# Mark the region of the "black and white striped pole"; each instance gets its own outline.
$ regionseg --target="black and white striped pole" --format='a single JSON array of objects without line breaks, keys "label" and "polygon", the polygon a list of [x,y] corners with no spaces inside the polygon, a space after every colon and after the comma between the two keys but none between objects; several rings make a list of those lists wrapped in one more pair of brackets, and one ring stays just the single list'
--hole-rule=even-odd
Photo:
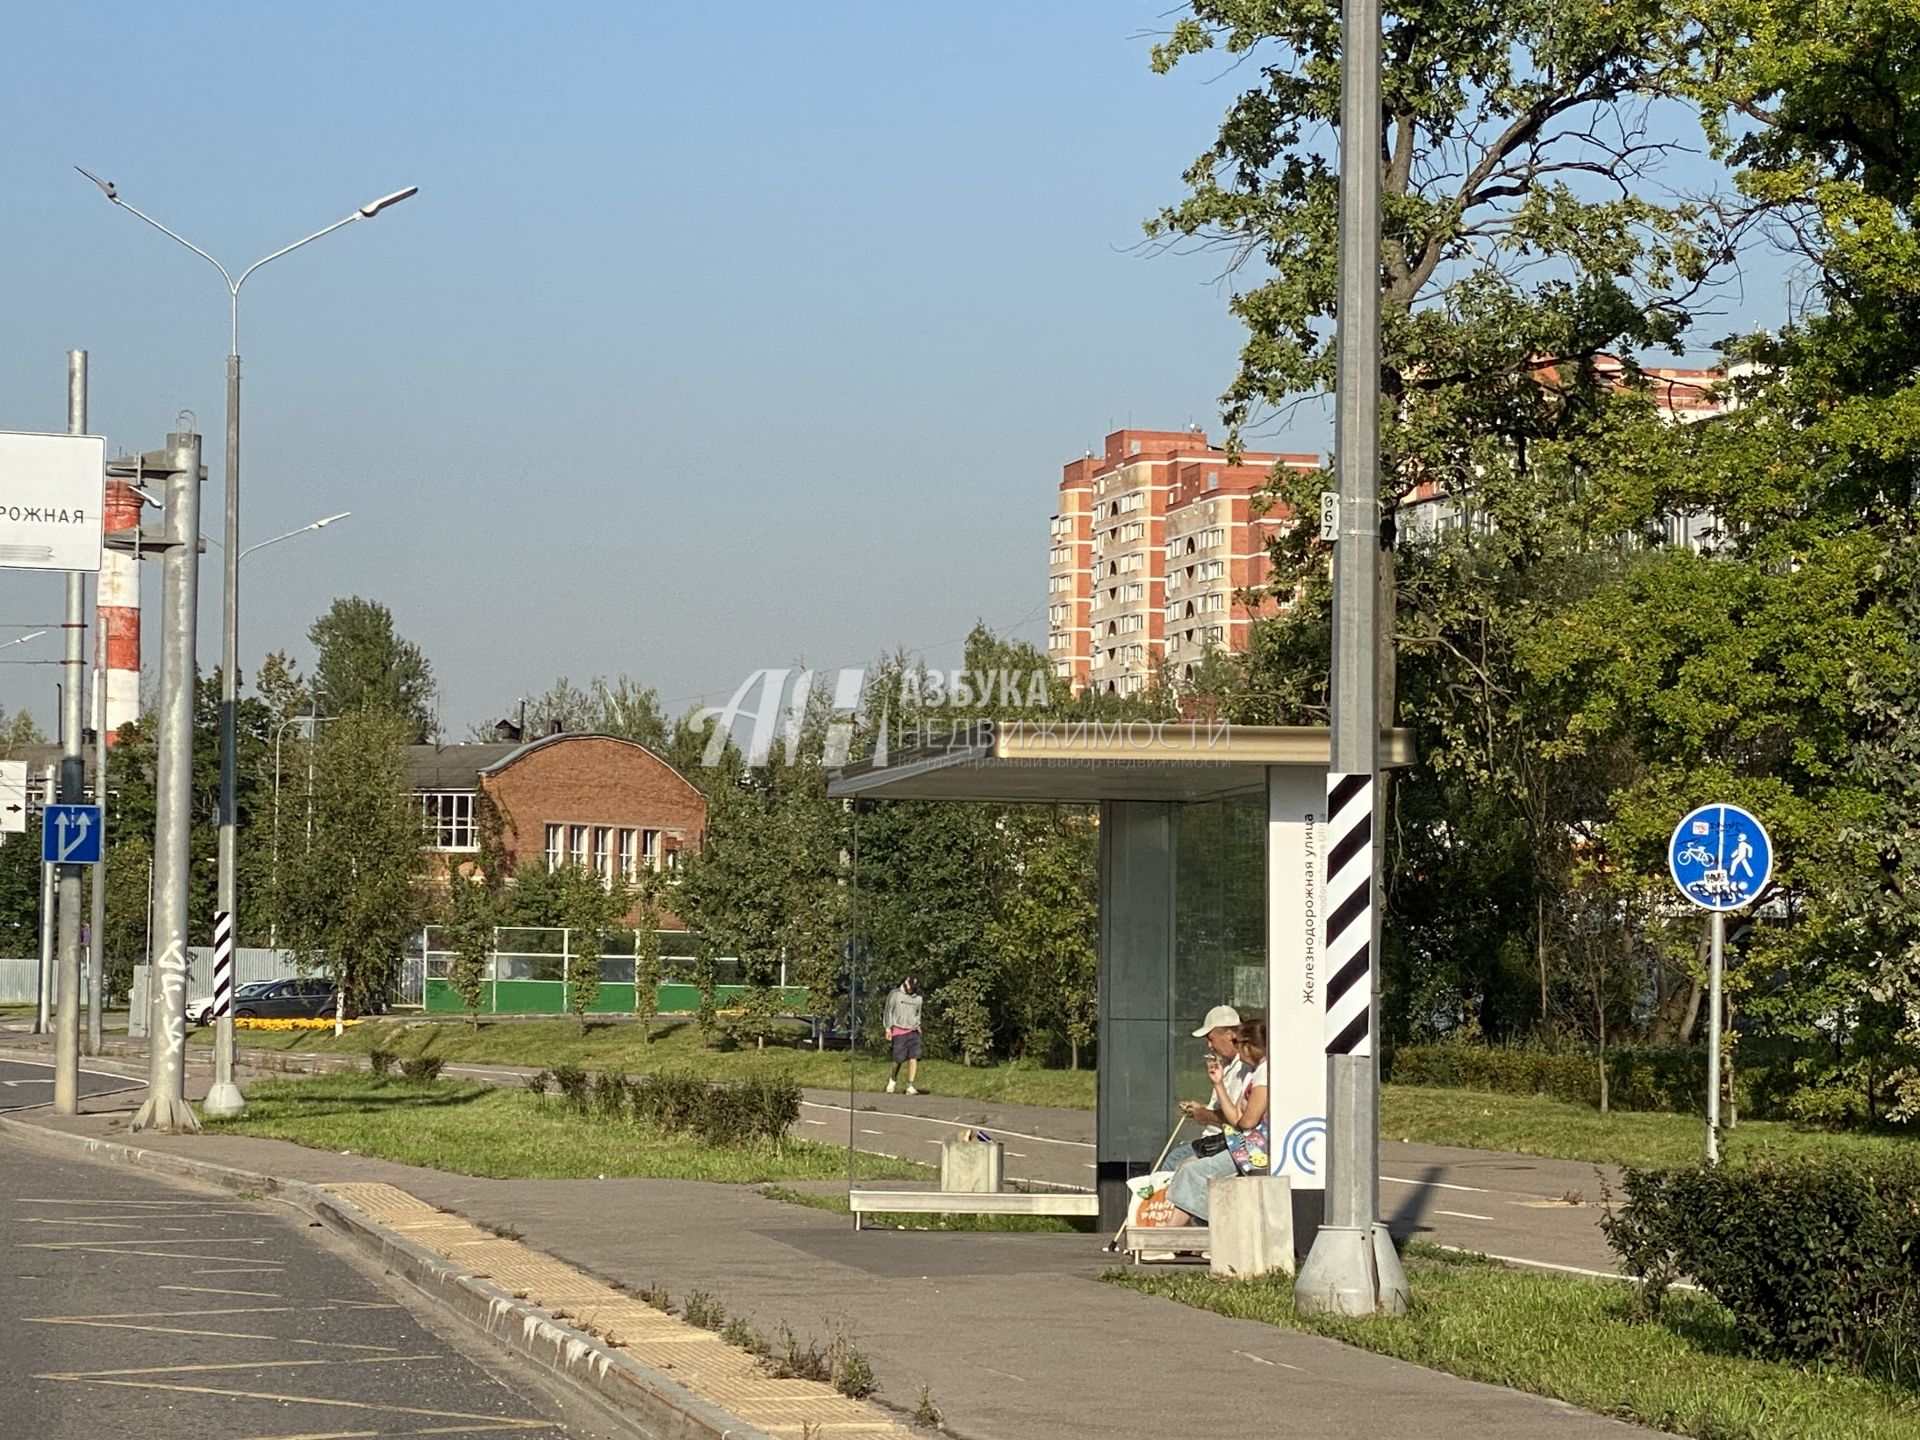
[{"label": "black and white striped pole", "polygon": [[1378,1213],[1378,1078],[1373,1037],[1378,1025],[1380,773],[1380,653],[1383,635],[1379,585],[1382,518],[1379,504],[1380,342],[1380,256],[1382,141],[1380,0],[1343,0],[1337,361],[1336,461],[1339,507],[1335,552],[1325,960],[1328,1156],[1325,1218],[1296,1281],[1295,1303],[1305,1313],[1403,1314],[1410,1298],[1404,1273]]},{"label": "black and white striped pole", "polygon": [[214,1079],[203,1105],[206,1112],[214,1116],[229,1117],[244,1113],[245,1101],[234,1079],[235,1052],[233,1010],[234,984],[234,937],[232,912],[219,910],[215,915],[212,1013],[216,1027],[214,1050]]}]

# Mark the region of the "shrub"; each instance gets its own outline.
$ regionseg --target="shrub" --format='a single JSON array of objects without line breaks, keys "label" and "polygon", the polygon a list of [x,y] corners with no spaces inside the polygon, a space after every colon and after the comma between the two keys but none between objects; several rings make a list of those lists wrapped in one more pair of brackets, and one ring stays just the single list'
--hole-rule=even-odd
[{"label": "shrub", "polygon": [[770,1353],[769,1343],[741,1317],[735,1316],[727,1321],[721,1332],[721,1338],[727,1343],[741,1349],[758,1358],[765,1359]]},{"label": "shrub", "polygon": [[592,1092],[593,1108],[605,1117],[618,1118],[626,1115],[628,1094],[627,1082],[624,1075],[613,1072],[599,1072],[594,1082]]},{"label": "shrub", "polygon": [[830,1353],[811,1340],[803,1344],[789,1327],[783,1324],[778,1348],[768,1357],[766,1362],[774,1378],[811,1380],[821,1383],[832,1383],[834,1367]]},{"label": "shrub", "polygon": [[669,1132],[693,1131],[699,1128],[709,1100],[710,1086],[696,1075],[680,1071],[668,1071],[634,1080],[630,1086],[630,1099],[635,1118]]},{"label": "shrub", "polygon": [[394,1064],[399,1057],[392,1051],[376,1048],[368,1052],[368,1062],[370,1073],[379,1076],[385,1076],[390,1073]]},{"label": "shrub", "polygon": [[[1552,1050],[1537,1046],[1494,1046],[1444,1041],[1399,1047],[1392,1056],[1388,1079],[1398,1084],[1465,1089],[1524,1096],[1535,1095],[1597,1107],[1600,1098],[1596,1055],[1579,1049]],[[1703,1048],[1622,1047],[1607,1050],[1609,1102],[1616,1110],[1705,1113],[1706,1056]],[[1786,1093],[1793,1087],[1792,1064],[1786,1061],[1748,1061],[1743,1058],[1733,1066],[1735,1093],[1742,1115],[1763,1119],[1786,1112]]]},{"label": "shrub", "polygon": [[841,1393],[849,1398],[857,1400],[870,1396],[877,1387],[871,1365],[864,1353],[855,1348],[842,1337],[837,1337],[834,1344],[835,1364],[834,1386]]},{"label": "shrub", "polygon": [[747,1079],[730,1088],[732,1106],[740,1116],[748,1134],[755,1138],[778,1140],[799,1120],[803,1092],[797,1082],[785,1077],[760,1076]]},{"label": "shrub", "polygon": [[444,1064],[443,1058],[435,1056],[420,1056],[406,1059],[401,1062],[401,1070],[406,1079],[419,1083],[428,1083],[437,1079]]},{"label": "shrub", "polygon": [[548,1070],[543,1069],[523,1078],[523,1085],[527,1091],[543,1100],[552,1084],[553,1076]]},{"label": "shrub", "polygon": [[580,1066],[570,1063],[566,1063],[553,1067],[553,1080],[568,1108],[582,1114],[586,1113],[590,1105],[589,1082],[587,1072]]},{"label": "shrub", "polygon": [[1920,1349],[1920,1158],[1892,1155],[1775,1160],[1662,1171],[1628,1171],[1624,1182],[1630,1207],[1602,1222],[1608,1239],[1629,1272],[1642,1280],[1649,1305],[1657,1308],[1666,1285],[1688,1275],[1732,1313],[1745,1343],[1759,1355],[1801,1361],[1830,1361],[1911,1383]]}]

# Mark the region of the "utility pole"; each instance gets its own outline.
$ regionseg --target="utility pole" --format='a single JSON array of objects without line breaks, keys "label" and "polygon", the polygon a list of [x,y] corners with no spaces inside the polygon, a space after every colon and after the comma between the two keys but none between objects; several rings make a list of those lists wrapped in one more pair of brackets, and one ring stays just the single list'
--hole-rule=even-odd
[{"label": "utility pole", "polygon": [[[59,933],[58,950],[58,1005],[52,1109],[57,1116],[77,1114],[80,1036],[82,895],[80,865],[64,864],[57,867]],[[86,579],[81,571],[68,571],[66,578],[65,654],[63,672],[61,734],[62,746],[58,800],[76,806],[84,801],[84,753],[82,732],[85,694],[84,653]],[[68,431],[75,436],[87,432],[87,351],[75,350],[68,355]]]},{"label": "utility pole", "polygon": [[[95,1056],[101,1053],[106,885],[108,864],[104,836],[100,861],[91,870],[91,908],[88,955],[86,1055]],[[108,620],[103,612],[98,619],[98,642],[95,678],[96,704],[95,709],[96,725],[95,796],[105,818],[108,786],[107,674]]]},{"label": "utility pole", "polygon": [[165,556],[163,563],[162,682],[158,721],[158,791],[154,856],[155,892],[153,910],[148,1093],[130,1128],[177,1132],[196,1132],[200,1127],[184,1095],[192,756],[202,437],[192,433],[173,433],[160,468],[167,472]]},{"label": "utility pole", "polygon": [[1329,786],[1326,917],[1326,1046],[1329,1108],[1326,1216],[1296,1281],[1295,1303],[1304,1313],[1403,1314],[1411,1296],[1390,1236],[1378,1220],[1378,1078],[1374,1039],[1378,1026],[1379,879],[1384,789],[1380,781],[1381,661],[1380,342],[1380,257],[1382,145],[1380,0],[1343,0],[1340,165],[1336,452],[1341,515],[1334,559],[1332,722]]},{"label": "utility pole", "polygon": [[[53,867],[43,861],[41,865],[40,943],[35,1020],[32,1033],[46,1034],[52,1026],[52,994],[56,944],[55,923],[56,897]],[[43,797],[50,802],[56,794],[57,771],[50,766],[43,769]],[[43,832],[46,822],[43,808],[42,820]]]}]

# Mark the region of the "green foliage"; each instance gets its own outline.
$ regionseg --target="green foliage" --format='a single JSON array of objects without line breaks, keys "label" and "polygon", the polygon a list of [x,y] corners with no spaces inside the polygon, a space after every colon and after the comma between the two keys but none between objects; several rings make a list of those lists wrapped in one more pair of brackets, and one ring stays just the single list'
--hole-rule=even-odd
[{"label": "green foliage", "polygon": [[[777,1077],[751,1077],[736,1081],[711,1083],[688,1073],[671,1071],[638,1078],[623,1087],[634,1120],[669,1134],[695,1133],[714,1146],[730,1146],[782,1140],[798,1118],[802,1092],[793,1081]],[[609,1077],[602,1075],[601,1084],[606,1086]]]},{"label": "green foliage", "polygon": [[1879,1155],[1846,1163],[1770,1160],[1667,1171],[1629,1171],[1624,1181],[1629,1207],[1606,1218],[1606,1235],[1628,1271],[1644,1282],[1648,1304],[1657,1311],[1674,1279],[1690,1277],[1732,1312],[1744,1343],[1763,1357],[1831,1362],[1913,1383],[1920,1380],[1920,1285],[1912,1261],[1920,1249],[1920,1159]]},{"label": "green foliage", "polygon": [[682,1318],[688,1323],[697,1327],[718,1332],[726,1323],[726,1307],[715,1297],[705,1290],[695,1288],[686,1298],[681,1307]]},{"label": "green foliage", "polygon": [[390,1073],[394,1065],[400,1058],[393,1052],[382,1049],[375,1049],[368,1052],[368,1068],[370,1073],[377,1076],[385,1076]]},{"label": "green foliage", "polygon": [[625,1076],[616,1072],[602,1071],[595,1077],[592,1090],[592,1105],[597,1112],[610,1118],[619,1118],[626,1114],[628,1102],[628,1083]]},{"label": "green foliage", "polygon": [[305,964],[325,971],[361,1009],[389,993],[397,976],[402,950],[424,911],[425,856],[421,812],[411,790],[405,764],[403,722],[375,711],[352,711],[323,728],[314,759],[314,806],[311,838],[288,844],[280,861],[285,878],[282,934]]},{"label": "green foliage", "polygon": [[711,1049],[717,1038],[719,1031],[717,1000],[717,975],[713,942],[707,935],[703,934],[696,939],[694,977],[698,998],[695,1022],[703,1045]]},{"label": "green foliage", "polygon": [[475,1023],[486,994],[487,977],[492,960],[499,915],[495,896],[488,886],[457,871],[449,876],[445,926],[447,943],[452,952],[447,980]]},{"label": "green foliage", "polygon": [[312,689],[321,714],[337,716],[366,710],[386,717],[399,727],[404,743],[424,743],[434,732],[434,683],[431,666],[419,648],[396,633],[391,611],[384,605],[358,597],[340,598],[310,626],[307,638],[316,650]]},{"label": "green foliage", "polygon": [[642,894],[635,929],[635,1022],[644,1044],[651,1041],[653,1023],[658,1013],[658,990],[663,978],[661,945],[658,924],[658,911],[650,896]]},{"label": "green foliage", "polygon": [[552,1072],[553,1081],[567,1107],[577,1113],[586,1115],[591,1103],[588,1073],[581,1067],[571,1063],[561,1063],[554,1066]]},{"label": "green foliage", "polygon": [[[562,676],[546,692],[525,702],[525,735],[532,739],[558,728],[566,732],[609,735],[632,740],[663,754],[671,747],[671,727],[660,707],[658,692],[625,675],[613,680],[595,676],[583,689]],[[471,740],[494,741],[496,720],[472,727]],[[511,718],[518,724],[518,708]]]},{"label": "green foliage", "polygon": [[[1540,1095],[1577,1104],[1599,1106],[1599,1056],[1594,1053],[1527,1045],[1499,1046],[1468,1044],[1455,1041],[1401,1046],[1393,1052],[1389,1077],[1392,1084],[1476,1090],[1509,1095]],[[1606,1050],[1605,1063],[1611,1105],[1623,1110],[1705,1114],[1705,1050],[1617,1045]],[[1776,1062],[1766,1068],[1743,1063],[1736,1072],[1741,1117],[1766,1118],[1782,1109],[1778,1093],[1794,1085],[1791,1062]],[[1811,1118],[1787,1106],[1791,1118]]]},{"label": "green foliage", "polygon": [[445,1061],[439,1056],[414,1056],[401,1061],[401,1072],[406,1079],[415,1083],[424,1084],[437,1080]]}]

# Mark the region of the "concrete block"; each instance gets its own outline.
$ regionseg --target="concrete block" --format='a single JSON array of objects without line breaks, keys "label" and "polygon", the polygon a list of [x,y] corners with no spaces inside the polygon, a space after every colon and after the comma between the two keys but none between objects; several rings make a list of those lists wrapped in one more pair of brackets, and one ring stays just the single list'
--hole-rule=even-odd
[{"label": "concrete block", "polygon": [[1287,1176],[1252,1175],[1216,1178],[1209,1183],[1208,1226],[1211,1236],[1211,1272],[1218,1276],[1244,1279],[1273,1273],[1294,1274],[1295,1265],[1291,1182]]},{"label": "concrete block", "polygon": [[1004,1146],[998,1142],[966,1141],[947,1141],[942,1143],[940,1174],[940,1190],[951,1192],[993,1192],[1003,1189],[1004,1169]]}]

